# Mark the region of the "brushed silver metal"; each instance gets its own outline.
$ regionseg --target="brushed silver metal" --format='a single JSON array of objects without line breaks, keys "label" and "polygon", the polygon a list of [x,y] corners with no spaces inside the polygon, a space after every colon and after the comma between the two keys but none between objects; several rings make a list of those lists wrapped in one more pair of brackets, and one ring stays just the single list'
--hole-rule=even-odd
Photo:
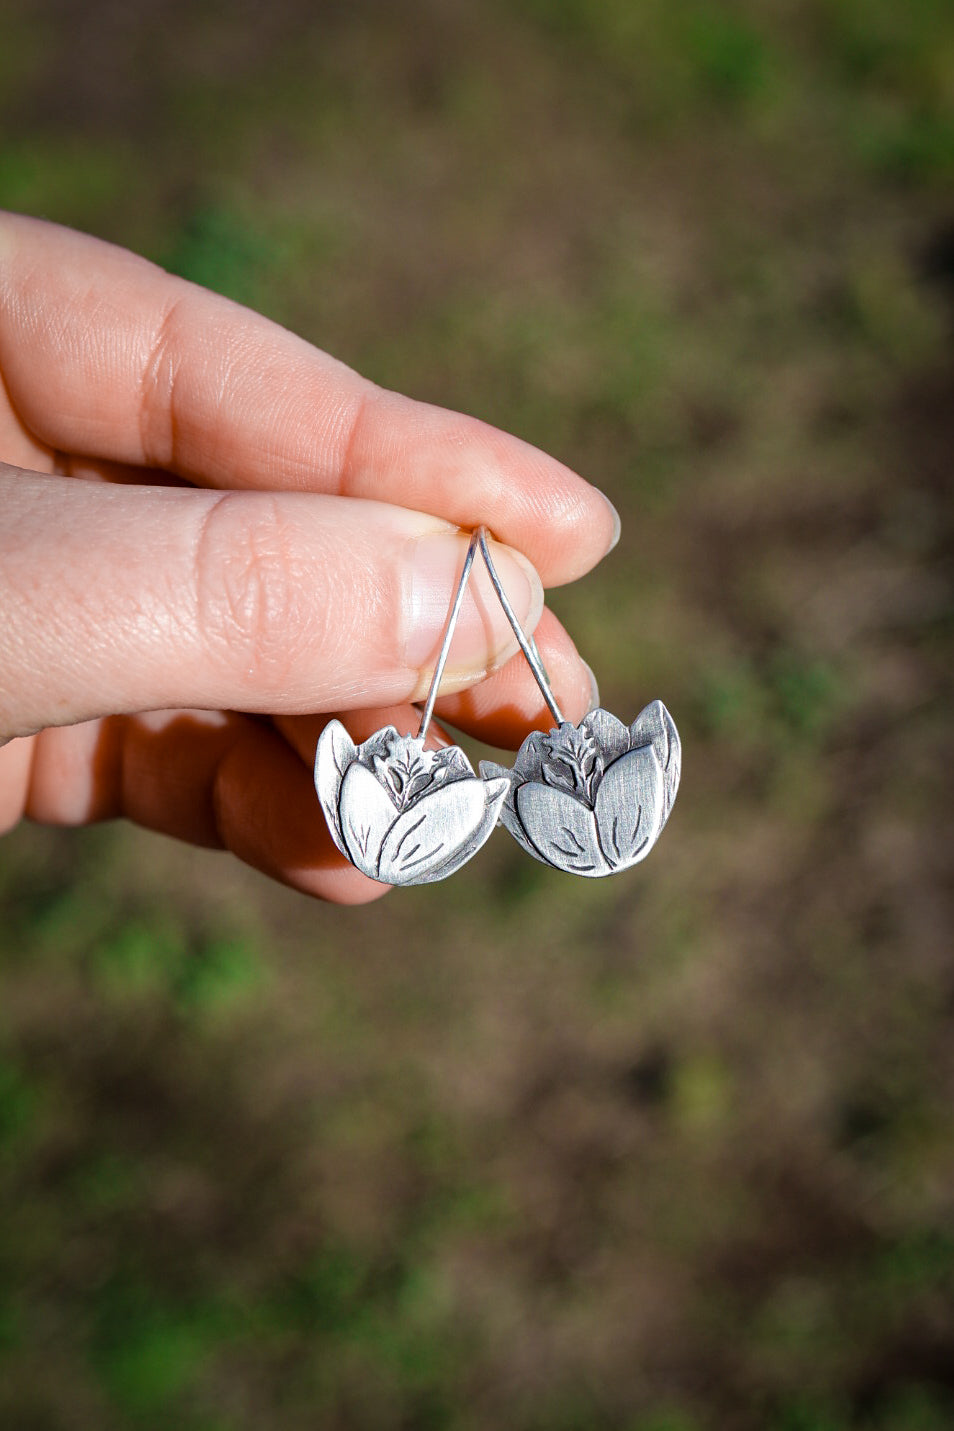
[{"label": "brushed silver metal", "polygon": [[[336,847],[364,874],[389,885],[416,885],[443,879],[460,868],[485,844],[499,819],[528,854],[554,868],[592,878],[620,872],[643,860],[653,848],[671,812],[681,774],[681,742],[671,715],[658,699],[645,707],[629,728],[604,708],[596,708],[575,725],[564,719],[532,637],[523,631],[490,557],[487,528],[481,525],[472,536],[445,629],[417,735],[402,735],[391,725],[357,745],[340,722],[332,719],[319,737],[315,762],[315,787]],[[478,547],[513,631],[557,724],[548,733],[533,731],[522,743],[512,769],[481,760],[479,777],[460,746],[425,750],[425,739],[466,587]]]},{"label": "brushed silver metal", "polygon": [[486,526],[476,530],[482,557],[505,613],[557,725],[548,734],[533,732],[522,743],[511,771],[490,761],[480,761],[480,772],[486,780],[508,777],[510,784],[501,812],[501,821],[525,851],[540,861],[562,871],[597,878],[627,869],[647,857],[667,820],[678,789],[681,770],[681,742],[672,718],[660,700],[647,705],[629,728],[608,711],[597,707],[576,726],[563,718],[533,640],[522,629],[497,575],[489,552]]},{"label": "brushed silver metal", "polygon": [[480,761],[481,774],[487,780],[509,777],[509,787],[501,811],[501,821],[526,852],[551,867],[590,878],[618,873],[647,857],[668,819],[678,788],[681,769],[681,743],[674,722],[661,701],[650,703],[628,728],[603,707],[589,713],[577,726],[565,721],[547,734],[535,731],[523,741],[511,771],[488,761]]},{"label": "brushed silver metal", "polygon": [[489,553],[487,527],[481,524],[475,534],[489,576],[502,607],[547,704],[558,725],[564,724],[564,717],[557,702],[534,640],[523,629],[509,600]]},{"label": "brushed silver metal", "polygon": [[315,784],[336,847],[364,874],[389,885],[411,885],[435,882],[455,872],[481,848],[495,827],[510,784],[508,777],[481,779],[459,746],[428,751],[421,736],[401,736],[393,725],[382,729],[357,746],[339,721],[333,719],[320,734],[316,755]]},{"label": "brushed silver metal", "polygon": [[506,776],[483,781],[459,746],[425,750],[425,739],[478,542],[476,532],[471,539],[435,666],[417,735],[401,735],[394,726],[385,727],[357,746],[339,720],[330,721],[318,740],[314,774],[316,789],[329,829],[340,852],[368,877],[393,885],[413,885],[438,881],[457,871],[487,841],[496,824],[510,784]]}]

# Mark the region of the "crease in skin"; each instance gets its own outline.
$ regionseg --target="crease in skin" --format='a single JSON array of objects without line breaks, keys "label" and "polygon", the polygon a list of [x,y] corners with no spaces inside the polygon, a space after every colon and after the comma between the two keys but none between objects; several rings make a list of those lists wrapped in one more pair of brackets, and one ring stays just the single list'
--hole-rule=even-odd
[{"label": "crease in skin", "polygon": [[[302,592],[308,571],[295,569],[302,558],[297,531],[282,509],[276,494],[263,494],[252,509],[247,495],[228,492],[217,495],[198,522],[193,557],[196,627],[206,655],[224,670],[234,670],[243,661],[270,690],[287,686],[295,668],[308,654],[308,640],[316,615],[308,609]],[[326,634],[322,628],[317,634],[322,642]]]},{"label": "crease in skin", "polygon": [[4,463],[42,472],[56,471],[56,454],[45,444],[35,437],[20,415],[14,402],[2,370],[0,370],[0,458]]},{"label": "crease in skin", "polygon": [[[572,579],[593,565],[610,543],[615,519],[598,492],[563,464],[480,421],[374,388],[351,369],[262,317],[174,277],[120,248],[38,221],[11,216],[0,220],[16,258],[0,267],[9,299],[0,346],[6,345],[10,381],[32,428],[58,448],[101,452],[114,461],[144,460],[136,403],[143,384],[156,395],[146,400],[145,438],[162,464],[171,443],[179,475],[219,488],[262,484],[344,490],[357,497],[392,493],[396,500],[427,509],[439,501],[448,516],[468,527],[483,519],[518,549],[529,549],[549,585]],[[111,347],[91,327],[95,308],[117,336]],[[32,381],[25,365],[31,352],[49,374],[45,386]],[[39,267],[53,270],[52,292],[36,292]],[[233,408],[220,403],[224,373],[232,375]],[[48,336],[37,338],[45,304]],[[170,337],[158,339],[155,330],[165,322]]]},{"label": "crease in skin", "polygon": [[[45,235],[53,226],[29,224],[25,229],[12,227],[0,218],[0,291],[9,302],[8,311],[21,326],[19,332],[32,321],[34,330],[48,333],[47,347],[55,351],[59,337],[68,349],[75,369],[71,397],[83,397],[78,388],[79,366],[85,358],[92,365],[93,358],[86,341],[88,323],[136,312],[140,318],[136,334],[137,358],[145,356],[149,347],[150,331],[155,335],[155,320],[150,321],[150,309],[155,315],[161,303],[140,302],[140,295],[146,293],[141,275],[151,276],[150,295],[160,295],[169,302],[163,286],[169,281],[159,268],[120,249],[111,249],[113,263],[123,263],[115,289],[108,284],[104,290],[91,286],[89,292],[78,297],[72,326],[65,327],[55,307],[44,316],[41,303],[35,302],[42,266],[32,262],[33,241],[40,236],[39,249],[46,254]],[[324,477],[337,477],[326,469],[329,451],[342,455],[342,475],[351,464],[361,467],[355,456],[364,446],[376,448],[377,461],[367,478],[376,480],[382,464],[381,434],[374,434],[376,400],[396,402],[395,414],[401,417],[396,439],[392,428],[384,436],[384,453],[389,454],[391,468],[407,468],[412,483],[423,474],[414,466],[419,418],[428,416],[425,404],[418,405],[414,413],[405,407],[407,400],[367,383],[358,396],[340,394],[311,430],[311,445],[325,453],[323,461],[308,465],[310,452],[296,449],[292,417],[303,405],[295,395],[296,382],[285,382],[272,401],[282,438],[257,452],[258,471],[287,482],[291,467],[301,474],[302,487],[306,487],[320,466]],[[214,363],[215,322],[204,322],[204,331],[190,352],[177,352],[181,339],[166,336],[152,355],[157,425],[152,439],[161,444],[163,424],[168,417],[170,442],[178,453],[181,439],[182,460],[196,459],[196,446],[200,429],[195,412],[183,411],[184,433],[179,432],[174,398],[175,376],[181,364],[186,367],[180,396],[183,403],[193,379],[221,395],[227,376],[235,371],[241,376],[244,349],[270,357],[277,378],[290,373],[289,356],[275,349],[272,330],[265,319],[250,313],[245,318],[259,326],[245,338],[232,344],[221,370]],[[425,452],[426,464],[448,477],[443,448],[452,454],[451,469],[458,462],[461,474],[469,471],[471,463],[482,475],[482,491],[491,494],[493,504],[515,501],[507,468],[512,462],[509,438],[486,427],[481,443],[475,444],[475,435],[480,436],[473,419],[458,417],[459,426],[453,426],[456,415],[434,410],[432,414],[438,443]],[[507,642],[493,658],[478,667],[456,663],[453,653],[441,684],[441,694],[452,696],[475,685],[507,664],[517,650],[508,632]],[[176,327],[190,310],[207,317],[225,314],[224,307],[206,310],[204,304],[210,296],[202,290],[183,283],[159,323],[174,335]],[[45,466],[87,479],[96,472],[82,470],[83,458],[72,458],[68,451],[56,454],[36,439],[36,454],[28,459],[31,470],[38,472],[37,465],[42,458]],[[144,636],[162,626],[173,628],[172,604],[162,607],[159,619],[136,600],[129,605],[127,614],[133,627],[142,631]],[[545,497],[523,494],[524,507],[529,507],[541,529],[552,524],[561,504],[552,491]],[[4,439],[18,431],[31,443],[35,440],[10,402],[12,418],[3,412],[4,384],[0,393],[0,454],[9,456],[9,444]],[[121,383],[121,353],[104,348],[88,381],[94,386],[110,374]],[[426,665],[398,672],[398,685],[405,675],[413,699],[422,699],[430,683],[432,666]],[[158,713],[133,718],[141,722],[155,720],[157,734],[183,713],[195,719],[195,711]],[[21,301],[6,262],[10,252],[18,258],[28,301]],[[60,230],[62,236],[83,245],[98,263],[107,245]],[[300,344],[294,367],[310,373],[316,355],[303,340],[295,340]],[[562,508],[570,517],[570,526],[592,508],[580,496]],[[64,248],[67,261],[63,266],[67,274],[82,274],[83,250],[78,250],[79,263],[74,261],[74,250]],[[66,431],[67,449],[72,438],[81,443],[87,425],[85,409],[77,412],[78,430]],[[221,712],[202,712],[198,717],[213,729],[227,719]],[[253,380],[245,384],[244,403],[249,412],[260,388]],[[310,382],[316,396],[321,400],[325,373],[314,373]],[[468,482],[462,480],[451,484],[456,487],[455,504],[467,499]],[[548,460],[541,454],[538,463],[540,470],[536,485],[541,487],[549,471]],[[455,530],[455,523],[435,518],[435,530]],[[340,361],[321,354],[322,362],[351,373]],[[30,764],[33,769],[41,740],[35,740],[30,745]],[[530,612],[525,624],[532,632],[540,612]],[[231,454],[220,452],[219,465],[225,470],[231,460]],[[218,438],[214,421],[200,430]],[[90,300],[91,314],[84,316],[80,298]],[[389,675],[388,699],[393,699],[395,679]],[[50,253],[55,260],[61,255],[61,249],[51,244]],[[14,371],[15,348],[10,344],[11,376]],[[166,693],[172,696],[192,694],[185,690]],[[223,336],[228,337],[229,324],[223,320]],[[369,691],[360,692],[356,687],[353,695],[367,697]],[[319,443],[317,435],[323,428],[327,435]],[[499,463],[493,456],[498,445],[501,453]],[[168,400],[163,394],[163,384],[169,384]],[[56,440],[64,439],[62,431],[52,433]],[[529,473],[533,459],[529,460],[523,463]],[[135,424],[135,396],[131,400]],[[55,407],[50,411],[55,423]],[[589,521],[591,534],[595,522]],[[65,731],[58,738],[66,739]]]},{"label": "crease in skin", "polygon": [[[350,403],[339,403],[338,409],[341,414],[337,426],[343,429],[346,420],[348,429],[337,438],[342,447],[338,473],[338,480],[335,489],[338,495],[346,495],[353,481],[356,468],[356,459],[363,437],[363,428],[371,402],[378,399],[381,391],[376,385],[369,383],[367,388],[362,389]],[[345,420],[344,410],[347,406],[351,408]]]},{"label": "crease in skin", "polygon": [[176,448],[175,396],[177,369],[172,342],[174,326],[186,297],[178,293],[165,305],[147,346],[147,354],[140,373],[138,386],[139,416],[139,436],[143,460],[146,465],[175,470]]}]

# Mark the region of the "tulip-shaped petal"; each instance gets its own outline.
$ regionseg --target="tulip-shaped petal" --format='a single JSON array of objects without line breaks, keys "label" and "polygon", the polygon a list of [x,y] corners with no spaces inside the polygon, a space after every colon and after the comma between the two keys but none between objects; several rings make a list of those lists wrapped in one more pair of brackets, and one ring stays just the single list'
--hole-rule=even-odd
[{"label": "tulip-shaped petal", "polygon": [[339,818],[347,855],[361,871],[373,878],[378,878],[378,868],[384,841],[389,831],[398,819],[398,810],[384,787],[364,765],[356,761],[348,767],[342,782],[339,800]]},{"label": "tulip-shaped petal", "polygon": [[426,875],[413,879],[410,883],[434,882],[443,879],[459,870],[487,842],[497,825],[503,804],[509,790],[509,780],[491,781],[484,780],[484,812],[476,830],[464,845],[449,855],[446,861],[430,868]]},{"label": "tulip-shaped petal", "polygon": [[490,837],[510,788],[509,778],[480,781],[463,751],[455,746],[426,751],[422,737],[401,736],[393,726],[385,727],[357,746],[340,723],[332,720],[321,734],[316,749],[315,784],[335,845],[363,874],[389,884],[416,884],[440,880],[460,868]]},{"label": "tulip-shaped petal", "polygon": [[619,758],[604,772],[595,800],[595,821],[600,843],[610,869],[616,871],[636,863],[648,854],[659,833],[663,821],[665,802],[663,774],[653,746],[646,745]]},{"label": "tulip-shaped petal", "polygon": [[631,748],[630,730],[616,716],[602,708],[598,707],[583,718],[579,728],[597,742],[604,765],[608,764]]},{"label": "tulip-shaped petal", "polygon": [[514,780],[512,772],[492,762],[481,760],[480,771],[486,785],[494,783],[497,778],[506,779],[507,783],[504,800],[499,812],[499,820],[525,852],[536,859],[544,859],[528,837],[516,807],[516,797],[519,790],[523,787]]},{"label": "tulip-shaped petal", "polygon": [[673,720],[662,701],[656,700],[645,707],[633,723],[629,730],[630,744],[633,749],[650,744],[654,750],[663,773],[664,808],[660,825],[660,830],[667,820],[678,789],[681,772],[681,743]]},{"label": "tulip-shaped petal", "polygon": [[357,748],[344,726],[338,720],[331,720],[321,733],[317,745],[314,776],[317,794],[331,834],[340,852],[347,857],[349,853],[340,824],[339,799],[345,772],[356,758]]},{"label": "tulip-shaped petal", "polygon": [[545,862],[583,876],[596,877],[610,872],[599,845],[594,810],[563,790],[538,782],[528,782],[517,787],[514,798],[517,814],[523,829],[532,846],[532,853]]},{"label": "tulip-shaped petal", "polygon": [[[681,746],[673,720],[661,702],[654,701],[643,710],[629,728],[602,707],[588,714],[576,727],[566,721],[548,733],[534,732],[522,743],[509,776],[511,786],[501,811],[501,821],[529,854],[557,868],[590,877],[606,875],[630,867],[650,852],[669,814],[679,783]],[[507,775],[503,767],[482,760],[480,768],[485,778]]]},{"label": "tulip-shaped petal", "polygon": [[433,789],[403,813],[388,832],[382,845],[377,877],[384,882],[403,885],[430,882],[450,874],[474,854],[491,832],[496,819],[487,820],[487,800],[483,782],[474,777],[454,781]]}]

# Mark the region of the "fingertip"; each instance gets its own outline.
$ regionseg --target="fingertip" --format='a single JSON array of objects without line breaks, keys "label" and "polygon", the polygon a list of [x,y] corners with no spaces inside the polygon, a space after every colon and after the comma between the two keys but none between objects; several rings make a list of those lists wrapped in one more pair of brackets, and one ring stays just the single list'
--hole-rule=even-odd
[{"label": "fingertip", "polygon": [[278,877],[285,884],[301,893],[320,900],[351,907],[358,907],[376,902],[390,892],[392,886],[370,879],[351,867],[342,859],[340,869],[325,868],[318,870],[306,868],[288,868],[278,872]]},{"label": "fingertip", "polygon": [[[598,489],[553,456],[483,421],[380,389],[345,365],[259,315],[168,274],[129,252],[53,224],[11,215],[0,222],[0,281],[9,299],[3,313],[4,378],[18,415],[39,441],[59,451],[81,451],[94,460],[161,467],[191,482],[215,488],[285,489],[369,498],[423,511],[469,530],[484,522],[502,542],[527,555],[547,587],[574,580],[595,566],[612,546],[619,526],[612,506]],[[39,261],[45,281],[35,281]]]},{"label": "fingertip", "polygon": [[601,491],[565,464],[527,442],[480,419],[378,389],[366,395],[351,442],[341,490],[353,496],[380,497],[382,484],[400,484],[402,503],[424,511],[433,511],[468,530],[485,523],[498,541],[526,555],[547,587],[571,582],[592,569],[615,544],[619,516]]}]

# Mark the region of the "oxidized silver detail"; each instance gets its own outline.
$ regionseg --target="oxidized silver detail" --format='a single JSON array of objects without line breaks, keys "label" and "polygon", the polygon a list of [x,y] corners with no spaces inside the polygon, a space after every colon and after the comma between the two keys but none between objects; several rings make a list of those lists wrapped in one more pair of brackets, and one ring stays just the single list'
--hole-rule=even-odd
[{"label": "oxidized silver detail", "polygon": [[589,877],[601,877],[630,867],[648,856],[668,817],[678,788],[681,766],[681,744],[674,722],[660,700],[647,705],[629,728],[602,707],[588,714],[577,727],[566,721],[546,734],[535,731],[523,741],[511,771],[485,760],[479,764],[485,780],[509,776],[509,787],[501,812],[502,822],[526,852],[557,869]]},{"label": "oxidized silver detail", "polygon": [[315,769],[316,789],[332,835],[339,850],[364,874],[389,885],[413,885],[438,881],[457,871],[487,841],[496,824],[510,785],[506,776],[482,781],[459,746],[435,750],[424,749],[423,737],[401,736],[393,726],[385,727],[357,746],[339,721],[331,720],[318,740]]},{"label": "oxidized silver detail", "polygon": [[454,873],[487,841],[495,826],[510,783],[506,778],[485,781],[476,775],[465,753],[457,745],[435,750],[425,749],[425,739],[478,542],[476,532],[471,538],[446,626],[417,736],[401,736],[394,726],[385,727],[357,746],[339,720],[331,720],[317,741],[314,785],[337,848],[365,875],[387,884],[409,885],[433,882]]}]

